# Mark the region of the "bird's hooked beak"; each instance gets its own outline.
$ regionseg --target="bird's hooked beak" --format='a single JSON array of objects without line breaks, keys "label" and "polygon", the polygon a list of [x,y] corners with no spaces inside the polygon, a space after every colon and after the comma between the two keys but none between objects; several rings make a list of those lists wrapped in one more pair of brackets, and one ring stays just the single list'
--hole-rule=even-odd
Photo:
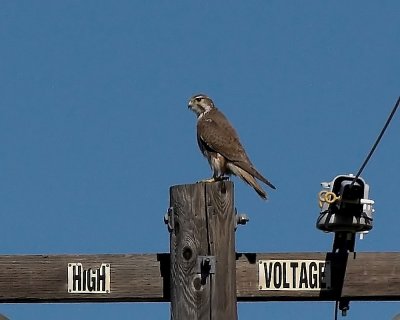
[{"label": "bird's hooked beak", "polygon": [[188,109],[192,109],[193,104],[193,100],[190,100],[188,104]]}]

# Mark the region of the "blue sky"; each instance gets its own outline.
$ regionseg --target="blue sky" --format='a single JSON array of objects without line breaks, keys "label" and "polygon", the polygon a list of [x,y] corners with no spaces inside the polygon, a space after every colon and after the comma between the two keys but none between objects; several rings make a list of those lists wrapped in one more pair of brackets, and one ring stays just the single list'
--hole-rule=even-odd
[{"label": "blue sky", "polygon": [[[195,135],[195,115],[187,110],[188,98],[200,92],[210,95],[235,126],[253,163],[279,189],[270,192],[270,201],[263,202],[251,188],[235,178],[236,207],[250,216],[251,222],[237,231],[237,251],[268,252],[331,251],[332,235],[317,231],[315,224],[319,211],[316,199],[322,181],[329,181],[338,174],[355,173],[375,139],[399,93],[400,47],[399,2],[395,1],[275,1],[200,1],[1,1],[0,7],[0,141],[2,148],[0,160],[0,211],[2,219],[1,254],[82,253],[146,253],[167,252],[169,236],[162,219],[167,208],[170,185],[191,183],[210,176],[210,169],[198,150]],[[371,189],[371,198],[377,201],[373,232],[355,246],[358,251],[395,251],[399,250],[397,201],[400,118],[397,114],[363,175]],[[12,319],[169,319],[169,304],[90,304],[0,305],[0,312]],[[243,303],[238,305],[239,319],[332,319],[333,303],[311,303]],[[347,319],[390,319],[400,311],[399,303],[353,303]]]}]

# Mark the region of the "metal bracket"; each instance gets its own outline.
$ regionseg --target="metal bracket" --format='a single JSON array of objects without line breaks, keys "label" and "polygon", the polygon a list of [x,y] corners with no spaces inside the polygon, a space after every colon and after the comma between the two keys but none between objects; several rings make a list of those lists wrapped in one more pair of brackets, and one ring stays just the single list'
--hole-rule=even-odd
[{"label": "metal bracket", "polygon": [[197,258],[196,273],[204,275],[213,274],[215,274],[215,256],[198,256]]},{"label": "metal bracket", "polygon": [[167,225],[169,232],[172,232],[174,228],[174,212],[173,207],[169,207],[171,208],[168,208],[168,212],[164,215],[164,223]]},{"label": "metal bracket", "polygon": [[342,317],[345,317],[347,314],[347,312],[350,308],[349,303],[351,302],[347,299],[340,299],[339,302],[339,308],[342,312]]},{"label": "metal bracket", "polygon": [[248,221],[249,223],[249,216],[248,218],[247,214],[242,213],[238,213],[237,209],[235,207],[235,226],[234,228],[235,232],[238,226],[239,225],[243,225],[247,224]]}]

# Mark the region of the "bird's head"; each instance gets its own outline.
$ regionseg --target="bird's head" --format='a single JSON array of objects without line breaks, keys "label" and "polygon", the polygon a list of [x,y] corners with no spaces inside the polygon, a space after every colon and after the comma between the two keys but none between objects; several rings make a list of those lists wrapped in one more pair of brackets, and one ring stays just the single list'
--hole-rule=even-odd
[{"label": "bird's head", "polygon": [[207,96],[202,94],[199,94],[194,96],[189,100],[188,107],[190,109],[194,112],[196,113],[197,117],[199,117],[205,113],[209,111],[215,107],[213,102],[212,99]]}]

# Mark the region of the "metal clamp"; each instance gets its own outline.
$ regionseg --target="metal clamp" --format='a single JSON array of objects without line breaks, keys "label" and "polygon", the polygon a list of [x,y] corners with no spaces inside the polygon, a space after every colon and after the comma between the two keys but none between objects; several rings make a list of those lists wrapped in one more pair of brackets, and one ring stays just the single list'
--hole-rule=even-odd
[{"label": "metal clamp", "polygon": [[172,232],[174,228],[174,212],[173,207],[169,207],[171,208],[168,208],[168,212],[164,215],[164,223],[167,225],[169,232]]},{"label": "metal clamp", "polygon": [[204,275],[213,274],[215,274],[215,256],[198,256],[197,258],[196,273]]},{"label": "metal clamp", "polygon": [[238,225],[246,225],[249,220],[250,220],[246,213],[238,213],[236,207],[235,209],[235,230],[236,230]]}]

